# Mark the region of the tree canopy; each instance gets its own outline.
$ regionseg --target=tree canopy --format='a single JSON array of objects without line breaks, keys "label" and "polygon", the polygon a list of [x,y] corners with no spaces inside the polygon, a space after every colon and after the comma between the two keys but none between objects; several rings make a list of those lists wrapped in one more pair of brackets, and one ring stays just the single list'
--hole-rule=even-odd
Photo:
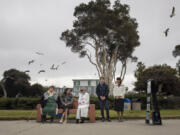
[{"label": "tree canopy", "polygon": [[24,72],[15,69],[12,69],[5,71],[3,75],[3,79],[1,81],[1,85],[0,90],[1,90],[0,94],[3,96],[5,94],[7,94],[3,97],[16,97],[21,96],[28,97],[41,96],[45,89],[42,85],[38,84],[31,85],[29,81],[30,81],[30,76]]},{"label": "tree canopy", "polygon": [[127,63],[128,60],[136,61],[138,59],[133,55],[134,49],[140,45],[138,32],[137,30],[138,24],[135,19],[130,17],[129,13],[130,9],[128,5],[124,4],[121,4],[119,0],[116,0],[112,6],[109,0],[97,0],[95,1],[91,1],[87,4],[83,3],[76,7],[74,12],[75,20],[73,23],[73,27],[70,31],[69,29],[63,32],[60,39],[65,41],[67,47],[70,47],[72,52],[78,53],[81,58],[86,57],[88,58],[89,62],[95,66],[97,70],[99,77],[104,75],[106,83],[111,84],[116,72],[116,66],[119,61],[122,66],[121,70],[119,69],[117,70],[121,72],[117,75],[123,79],[126,73]]},{"label": "tree canopy", "polygon": [[[139,76],[135,75],[135,76],[137,79],[137,81],[135,83],[135,90],[141,92],[146,92],[147,88],[147,80],[151,79],[155,80],[158,84],[162,84],[162,92],[166,93],[168,95],[172,94],[175,95],[180,95],[180,81],[178,77],[177,76],[177,70],[165,64],[161,65],[156,65],[151,67],[145,68],[139,73]],[[136,72],[138,71],[142,68],[142,64],[140,67],[139,65],[136,71]]]}]

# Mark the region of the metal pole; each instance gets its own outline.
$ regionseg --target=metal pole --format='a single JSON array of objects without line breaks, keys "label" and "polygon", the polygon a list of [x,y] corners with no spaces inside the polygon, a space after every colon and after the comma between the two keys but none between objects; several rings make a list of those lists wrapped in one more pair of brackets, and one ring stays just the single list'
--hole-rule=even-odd
[{"label": "metal pole", "polygon": [[147,83],[147,100],[146,113],[146,119],[145,120],[146,124],[149,124],[150,122],[150,112],[151,98],[151,81],[153,80],[148,80]]}]

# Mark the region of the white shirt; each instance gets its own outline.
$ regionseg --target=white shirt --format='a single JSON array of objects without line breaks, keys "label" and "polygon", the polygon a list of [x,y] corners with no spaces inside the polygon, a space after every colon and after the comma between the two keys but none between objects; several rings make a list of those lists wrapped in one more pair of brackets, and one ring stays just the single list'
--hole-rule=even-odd
[{"label": "white shirt", "polygon": [[121,96],[123,99],[125,96],[126,91],[124,85],[120,85],[119,87],[116,83],[116,86],[115,84],[113,90],[113,94],[114,98],[116,96]]},{"label": "white shirt", "polygon": [[83,94],[81,93],[79,93],[78,104],[78,108],[90,107],[89,106],[89,94],[87,92]]}]

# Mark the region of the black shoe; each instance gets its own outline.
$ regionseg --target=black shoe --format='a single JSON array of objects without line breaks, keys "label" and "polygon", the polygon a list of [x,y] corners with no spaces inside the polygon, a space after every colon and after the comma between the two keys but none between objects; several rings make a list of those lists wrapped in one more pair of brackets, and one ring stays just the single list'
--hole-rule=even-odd
[{"label": "black shoe", "polygon": [[81,118],[81,122],[79,123],[84,123],[84,118]]},{"label": "black shoe", "polygon": [[76,123],[79,124],[79,119],[76,119]]},{"label": "black shoe", "polygon": [[43,115],[41,116],[42,120],[41,122],[44,123],[46,122],[46,115]]},{"label": "black shoe", "polygon": [[109,119],[106,120],[109,122],[111,122],[111,120]]},{"label": "black shoe", "polygon": [[103,117],[101,121],[104,122],[105,120]]},{"label": "black shoe", "polygon": [[52,116],[50,119],[50,123],[53,123],[54,119]]}]

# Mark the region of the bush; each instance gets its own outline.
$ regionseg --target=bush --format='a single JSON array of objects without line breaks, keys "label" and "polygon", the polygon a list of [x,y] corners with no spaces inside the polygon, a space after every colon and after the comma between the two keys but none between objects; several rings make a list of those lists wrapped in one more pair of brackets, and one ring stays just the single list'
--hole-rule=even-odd
[{"label": "bush", "polygon": [[[26,98],[22,97],[20,98],[0,98],[0,109],[31,109],[35,109],[37,104],[39,103],[40,98]],[[159,104],[160,109],[180,109],[180,97],[169,97],[166,99],[165,99],[162,97],[158,98]],[[142,109],[146,109],[146,95],[144,94],[127,94],[125,97],[130,99],[132,101],[136,99],[139,103],[140,101],[142,105]],[[97,97],[91,97],[90,99],[90,103],[93,104],[95,104],[96,108],[96,109],[100,109],[99,102],[99,101]],[[111,95],[109,98],[109,108],[112,109],[114,108],[114,99]]]},{"label": "bush", "polygon": [[21,97],[23,98],[0,98],[0,109],[35,109],[37,104],[38,104],[39,100],[41,99],[39,98],[25,98]]}]

